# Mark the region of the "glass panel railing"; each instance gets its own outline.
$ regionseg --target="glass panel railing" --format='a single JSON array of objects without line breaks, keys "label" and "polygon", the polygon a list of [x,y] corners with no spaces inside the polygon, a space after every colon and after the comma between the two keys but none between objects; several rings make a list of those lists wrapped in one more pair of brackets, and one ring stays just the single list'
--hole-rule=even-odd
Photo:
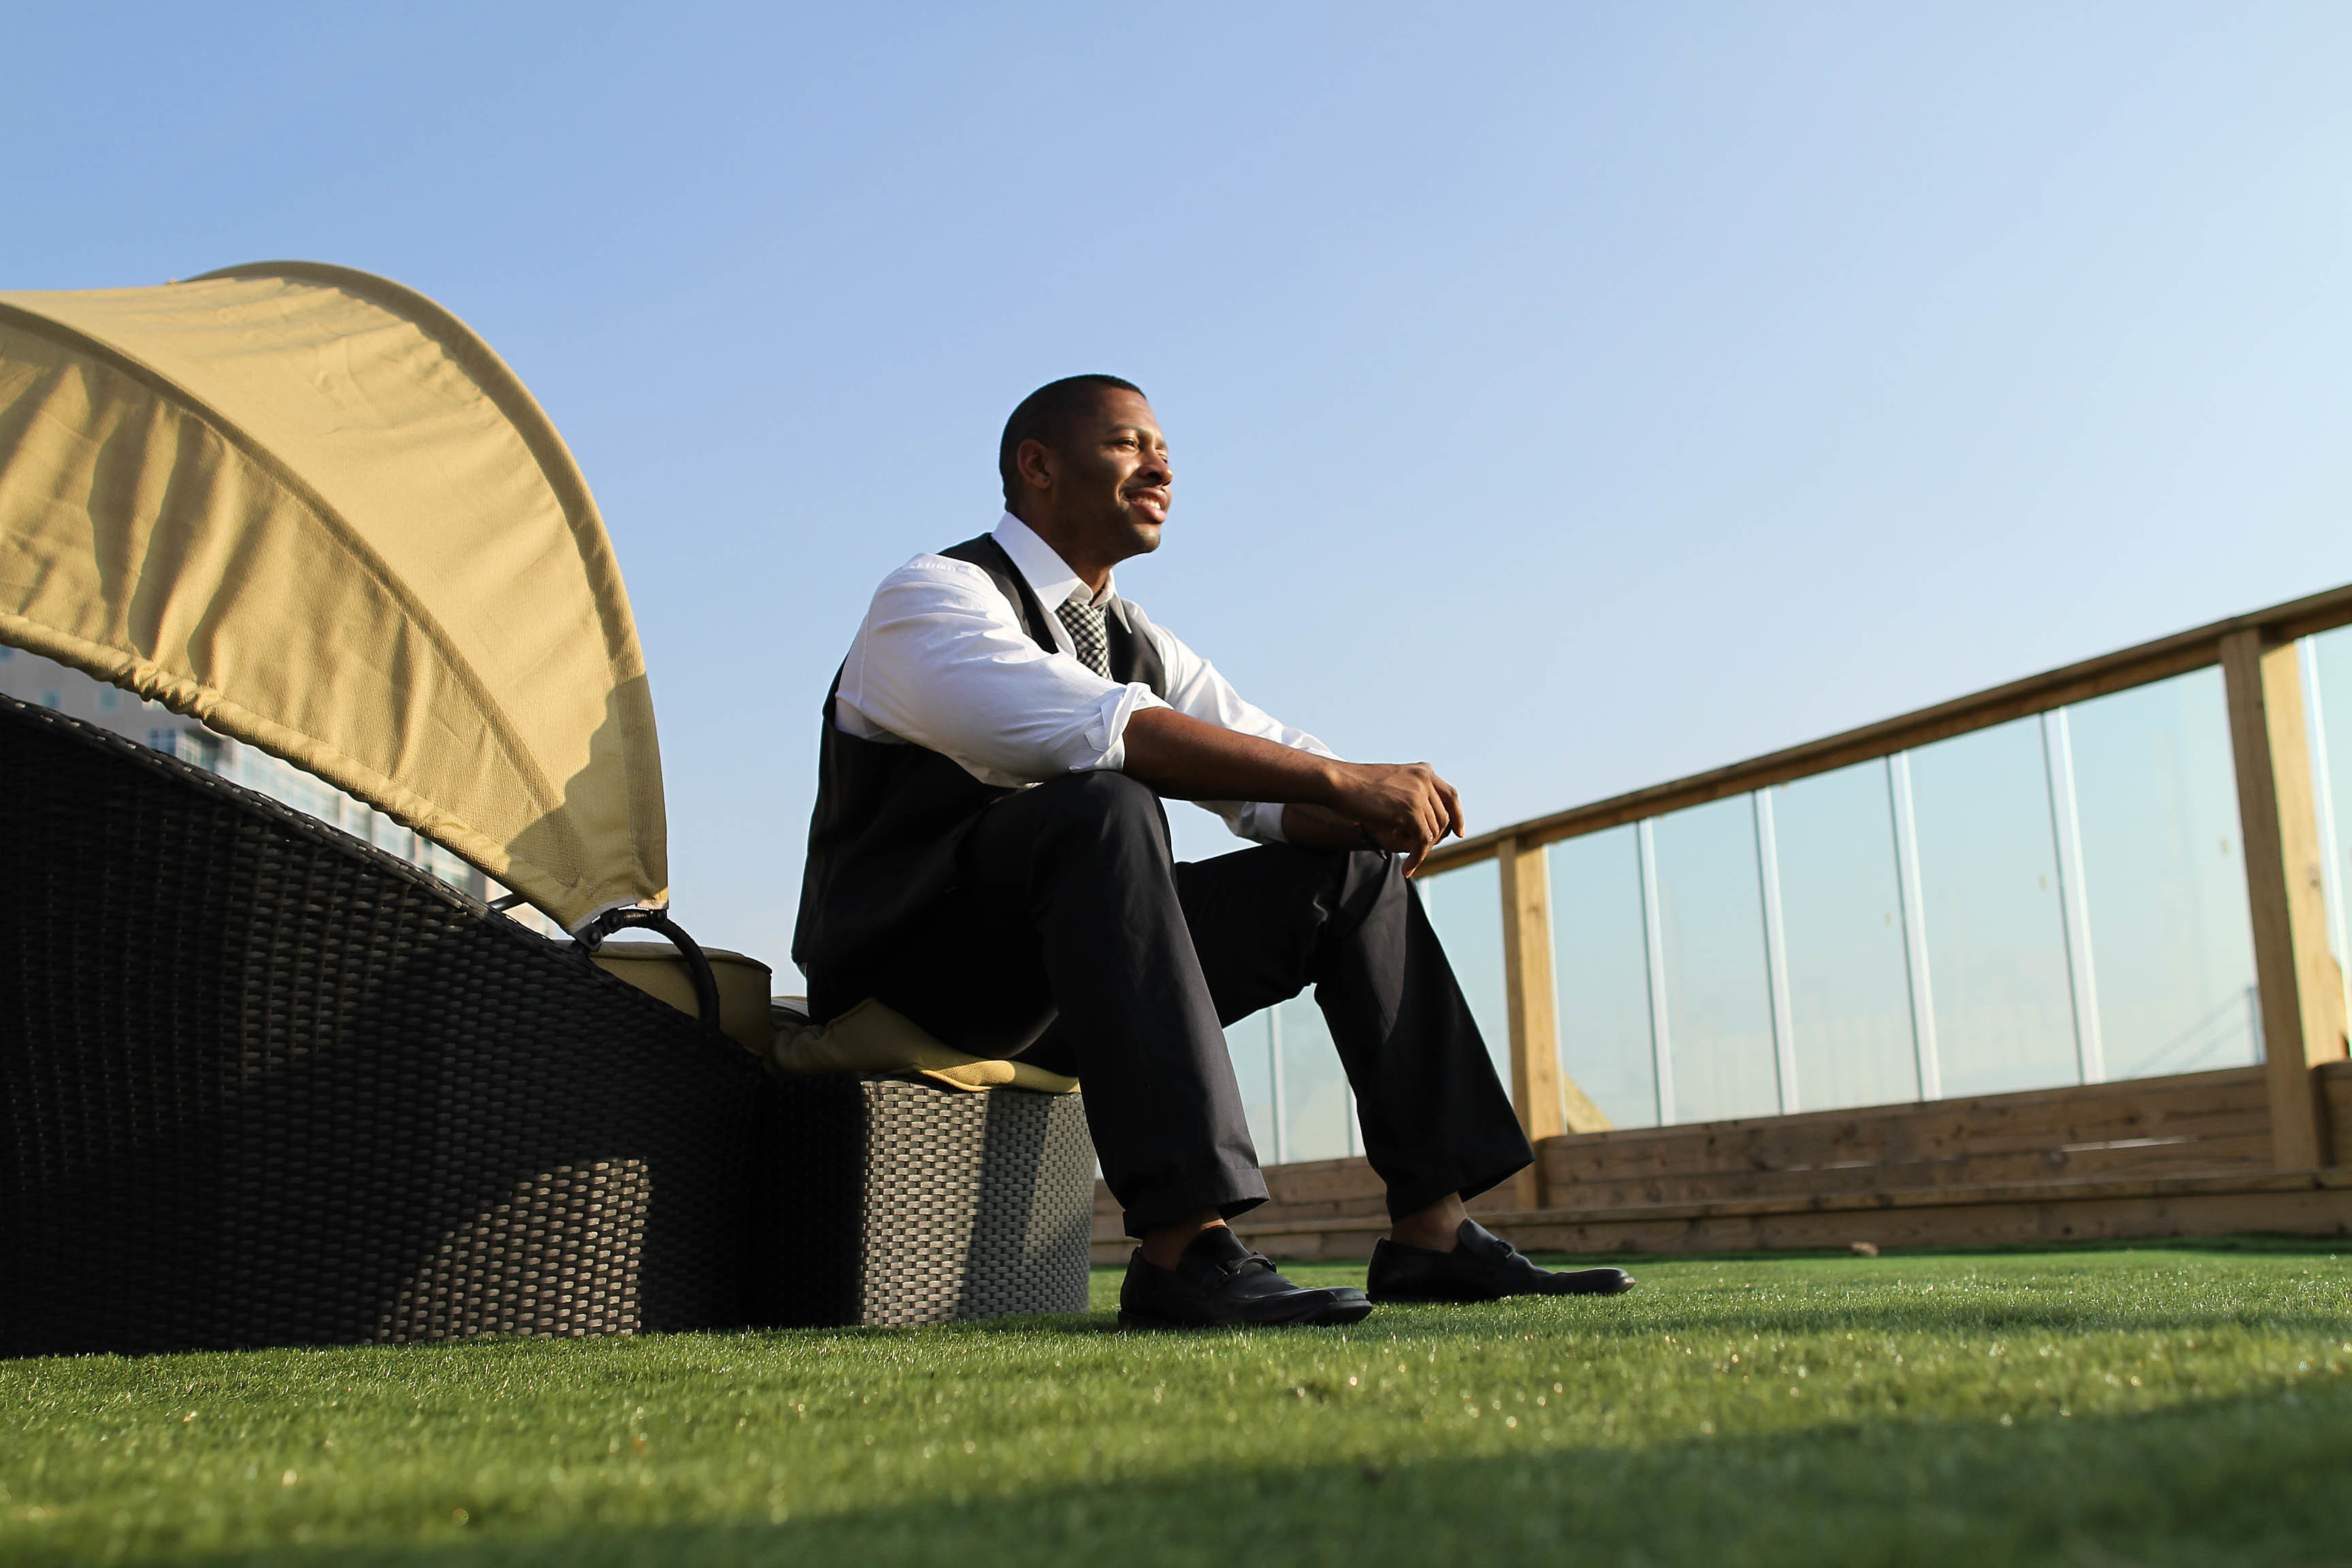
[{"label": "glass panel railing", "polygon": [[1769,1115],[1780,1109],[1754,804],[1744,795],[1671,814],[1650,823],[1657,930],[1662,955],[1668,1058],[1667,1120],[1677,1122]]},{"label": "glass panel railing", "polygon": [[1284,1144],[1290,1161],[1332,1160],[1357,1152],[1351,1094],[1325,1020],[1310,992],[1269,1010],[1282,1068]]},{"label": "glass panel railing", "polygon": [[1638,830],[1631,825],[1553,844],[1547,852],[1554,959],[1559,1068],[1617,1128],[1645,1127],[1659,1124],[1658,1082],[1654,1047]]},{"label": "glass panel railing", "polygon": [[2088,936],[2074,981],[2097,1031],[2083,1051],[2092,1079],[2144,1077],[2248,1064],[2255,1060],[2254,970],[2235,780],[2221,671],[2206,669],[2085,702],[2049,717],[2063,847],[2064,788],[2070,773],[2079,818],[2080,860],[2069,891],[2083,907]]},{"label": "glass panel railing", "polygon": [[1286,1157],[1278,1132],[1276,1113],[1277,1092],[1272,1048],[1275,1028],[1273,1010],[1269,1009],[1250,1016],[1228,1026],[1224,1032],[1250,1136],[1261,1164],[1281,1163]]},{"label": "glass panel railing", "polygon": [[1766,791],[1772,815],[1796,1080],[1790,1109],[1813,1110],[1913,1100],[1921,1093],[1889,764],[1881,758]]},{"label": "glass panel railing", "polygon": [[1415,879],[1423,908],[1439,936],[1498,1071],[1508,1083],[1508,1040],[1497,864],[1490,859],[1453,870]]},{"label": "glass panel railing", "polygon": [[1932,743],[1896,760],[1897,792],[1907,772],[1933,1006],[1935,1059],[1941,1075],[1929,1074],[1928,1093],[1952,1096],[2000,1092],[2077,1082],[2079,1069],[2066,934],[2042,722],[2037,716]]},{"label": "glass panel railing", "polygon": [[[1545,852],[1560,1070],[1618,1127],[1743,1118],[2199,1070],[2259,1060],[2259,1026],[2229,728],[2220,672],[2208,668],[1851,766],[1549,846]],[[1497,863],[1489,860],[1423,879],[1419,888],[1501,1071],[1508,1069]],[[1282,1145],[1295,1161],[1355,1151],[1343,1085],[1319,1017],[1299,1001],[1280,1015]],[[2309,716],[2336,931],[2352,868],[2333,824],[2352,815],[2352,747],[2326,724],[2330,689],[2352,714],[2352,630],[2308,650]]]}]

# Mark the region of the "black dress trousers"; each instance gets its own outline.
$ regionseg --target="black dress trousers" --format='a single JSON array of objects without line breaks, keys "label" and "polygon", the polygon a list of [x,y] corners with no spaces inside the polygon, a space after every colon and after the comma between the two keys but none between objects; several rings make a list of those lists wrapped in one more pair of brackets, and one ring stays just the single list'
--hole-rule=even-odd
[{"label": "black dress trousers", "polygon": [[1266,1198],[1222,1026],[1313,986],[1354,1092],[1368,1159],[1387,1185],[1391,1215],[1410,1214],[1450,1194],[1484,1192],[1529,1163],[1532,1152],[1417,894],[1391,855],[1265,845],[1194,864],[1174,862],[1163,805],[1151,788],[1115,772],[1089,772],[1050,780],[991,805],[962,844],[954,887],[879,950],[810,973],[812,1010],[827,1018],[873,995],[958,1049],[1028,1060],[1082,1078],[1093,1142],[1130,1235],[1207,1208],[1236,1215]]}]

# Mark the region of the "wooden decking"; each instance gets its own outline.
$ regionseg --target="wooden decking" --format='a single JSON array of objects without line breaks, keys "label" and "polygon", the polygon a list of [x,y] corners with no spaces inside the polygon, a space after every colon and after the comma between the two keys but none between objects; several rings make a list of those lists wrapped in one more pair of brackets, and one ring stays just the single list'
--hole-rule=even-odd
[{"label": "wooden decking", "polygon": [[[2075,1088],[1704,1124],[1557,1136],[1538,1145],[1541,1203],[1529,1209],[1510,1184],[1472,1204],[1481,1221],[1526,1248],[1578,1252],[1672,1252],[1885,1246],[1929,1247],[2252,1232],[2352,1236],[2352,1063],[2315,1069],[2336,1133],[2333,1165],[2281,1172],[2273,1154],[2266,1072],[2258,1067]],[[1381,1187],[1364,1159],[1276,1166],[1266,1172],[1274,1200],[1235,1222],[1250,1244],[1273,1256],[1296,1258],[1366,1257],[1386,1226]],[[1097,1262],[1122,1261],[1129,1248],[1115,1206],[1098,1183],[1094,1239]]]}]

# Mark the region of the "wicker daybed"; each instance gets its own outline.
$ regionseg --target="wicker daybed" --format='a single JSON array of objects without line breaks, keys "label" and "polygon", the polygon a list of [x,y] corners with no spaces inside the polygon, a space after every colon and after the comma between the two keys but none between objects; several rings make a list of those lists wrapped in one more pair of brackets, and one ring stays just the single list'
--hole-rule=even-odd
[{"label": "wicker daybed", "polygon": [[[58,713],[0,700],[0,1355],[434,1339],[483,1333],[588,1334],[757,1323],[911,1322],[1084,1305],[1089,1152],[1076,1095],[982,1094],[852,1072],[782,1082],[771,1076],[765,966],[740,961],[724,986],[669,915],[662,780],[645,667],[616,563],[587,487],[544,414],[490,349],[440,306],[384,279],[317,263],[259,263],[162,288],[0,295],[0,644],[45,655],[297,764],[459,856],[573,935],[555,942],[369,845],[205,771]],[[649,926],[677,945],[676,961],[597,952],[617,930]]]},{"label": "wicker daybed", "polygon": [[572,1336],[749,1321],[759,1064],[737,1045],[401,860],[202,769],[54,713],[0,698],[0,771],[8,803],[0,880],[7,890],[0,975],[0,1356],[432,1339],[490,1332]]}]

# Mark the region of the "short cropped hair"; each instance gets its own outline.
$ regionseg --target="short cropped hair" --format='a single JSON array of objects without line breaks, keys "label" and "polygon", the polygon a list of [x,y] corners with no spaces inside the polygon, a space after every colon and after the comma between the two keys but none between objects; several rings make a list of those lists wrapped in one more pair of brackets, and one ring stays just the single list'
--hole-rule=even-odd
[{"label": "short cropped hair", "polygon": [[1006,504],[1010,507],[1018,491],[1017,453],[1023,442],[1034,439],[1056,449],[1066,442],[1070,425],[1104,392],[1123,391],[1143,395],[1141,389],[1127,380],[1108,374],[1093,374],[1068,377],[1043,385],[1024,398],[1008,418],[1000,444],[1000,472]]}]

